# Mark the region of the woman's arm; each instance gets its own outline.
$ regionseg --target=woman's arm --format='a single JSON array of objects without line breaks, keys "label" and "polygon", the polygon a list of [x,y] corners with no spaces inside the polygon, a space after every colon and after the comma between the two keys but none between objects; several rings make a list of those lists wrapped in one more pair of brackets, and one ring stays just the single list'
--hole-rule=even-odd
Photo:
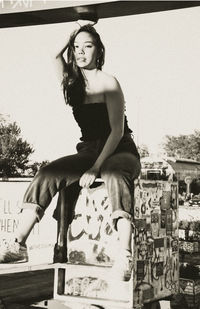
[{"label": "woman's arm", "polygon": [[66,44],[60,52],[56,55],[55,60],[56,60],[55,63],[56,70],[58,78],[60,81],[61,82],[62,82],[64,73],[66,73],[67,72],[66,67],[67,65],[63,55],[66,50],[68,46],[68,44]]},{"label": "woman's arm", "polygon": [[108,113],[111,130],[110,135],[109,135],[107,140],[102,151],[99,156],[94,165],[97,169],[101,169],[100,168],[105,159],[111,155],[115,150],[119,143],[124,133],[124,97],[120,86],[117,80],[113,77],[109,77],[108,81],[106,83],[106,88],[105,94],[106,98],[106,102]]},{"label": "woman's arm", "polygon": [[106,82],[106,87],[105,92],[107,108],[108,112],[111,131],[105,144],[103,149],[100,154],[93,166],[93,167],[83,174],[79,182],[81,186],[89,187],[93,183],[99,172],[101,166],[105,159],[109,157],[115,150],[119,143],[124,133],[124,97],[120,86],[117,80],[113,77],[109,76]]}]

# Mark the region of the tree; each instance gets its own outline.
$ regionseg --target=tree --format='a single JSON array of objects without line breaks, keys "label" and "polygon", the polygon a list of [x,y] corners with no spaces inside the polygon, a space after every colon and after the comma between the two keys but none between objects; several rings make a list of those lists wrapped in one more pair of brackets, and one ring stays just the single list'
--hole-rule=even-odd
[{"label": "tree", "polygon": [[167,155],[172,157],[181,158],[191,159],[195,160],[200,161],[200,131],[196,130],[195,129],[194,134],[184,135],[174,136],[166,135],[165,140],[163,147],[166,152]]},{"label": "tree", "polygon": [[147,146],[143,144],[140,145],[136,148],[138,148],[138,152],[139,152],[141,158],[149,156],[149,151]]},{"label": "tree", "polygon": [[190,188],[191,193],[194,193],[192,194],[196,195],[200,194],[200,178],[195,178],[197,179],[193,179],[191,183]]},{"label": "tree", "polygon": [[35,176],[35,175],[39,170],[40,168],[48,164],[50,162],[47,160],[40,162],[34,162],[33,164],[29,165],[28,174],[30,176]]},{"label": "tree", "polygon": [[0,114],[0,170],[0,177],[21,176],[28,168],[29,156],[35,151],[28,142],[23,140],[20,136],[21,130],[15,122],[11,123],[7,123],[4,118]]}]

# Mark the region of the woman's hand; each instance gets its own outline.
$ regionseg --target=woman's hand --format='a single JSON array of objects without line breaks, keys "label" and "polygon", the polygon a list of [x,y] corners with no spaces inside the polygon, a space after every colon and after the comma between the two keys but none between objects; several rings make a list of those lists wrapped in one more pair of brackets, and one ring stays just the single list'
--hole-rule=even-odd
[{"label": "woman's hand", "polygon": [[81,177],[79,181],[79,185],[82,187],[87,187],[87,188],[91,186],[94,182],[97,177],[99,172],[99,168],[93,166],[93,167],[86,171]]}]

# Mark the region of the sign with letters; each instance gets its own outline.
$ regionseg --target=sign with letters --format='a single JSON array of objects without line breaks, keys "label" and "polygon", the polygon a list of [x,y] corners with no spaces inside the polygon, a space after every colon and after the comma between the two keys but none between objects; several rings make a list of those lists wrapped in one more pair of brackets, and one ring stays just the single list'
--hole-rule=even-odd
[{"label": "sign with letters", "polygon": [[[31,180],[21,179],[19,178],[14,180],[10,179],[7,181],[0,180],[0,239],[11,239],[15,234],[19,226],[19,215],[21,211],[21,207],[23,199],[23,196]],[[27,244],[29,257],[29,261],[34,264],[46,263],[47,262],[52,262],[53,258],[53,249],[56,242],[56,229],[57,223],[52,217],[52,213],[55,207],[56,203],[56,198],[50,205],[40,223],[36,223],[27,240]],[[1,263],[0,266],[1,269]]]}]

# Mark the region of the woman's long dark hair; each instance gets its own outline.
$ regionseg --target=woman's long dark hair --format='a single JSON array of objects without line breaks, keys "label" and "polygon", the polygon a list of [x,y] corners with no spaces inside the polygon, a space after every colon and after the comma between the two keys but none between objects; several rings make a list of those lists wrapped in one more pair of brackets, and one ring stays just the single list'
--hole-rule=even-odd
[{"label": "woman's long dark hair", "polygon": [[97,32],[94,27],[88,24],[81,27],[77,30],[71,34],[68,44],[67,51],[67,61],[62,83],[64,96],[66,103],[74,107],[83,103],[85,96],[85,81],[80,69],[76,64],[74,53],[74,42],[77,35],[81,32],[87,32],[93,36],[97,50],[97,56],[96,65],[97,69],[101,70],[104,63],[105,55],[105,48],[98,33]]}]

